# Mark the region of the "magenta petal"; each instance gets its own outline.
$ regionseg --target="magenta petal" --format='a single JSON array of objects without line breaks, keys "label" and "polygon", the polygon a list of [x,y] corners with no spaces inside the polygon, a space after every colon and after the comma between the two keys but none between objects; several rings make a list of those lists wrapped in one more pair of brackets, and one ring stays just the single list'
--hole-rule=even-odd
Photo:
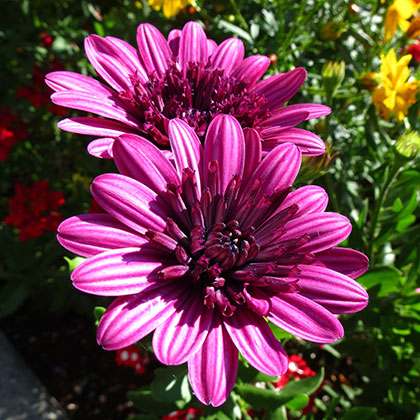
[{"label": "magenta petal", "polygon": [[139,56],[141,64],[148,74],[155,72],[160,76],[163,74],[168,67],[168,63],[172,56],[172,53],[166,40],[156,27],[150,24],[146,23],[144,24],[140,24],[137,31],[137,40],[139,51]]},{"label": "magenta petal", "polygon": [[341,314],[357,312],[365,308],[368,302],[368,295],[364,288],[358,283],[349,277],[327,268],[314,266],[300,265],[298,267],[300,271],[299,278],[300,295],[304,296],[319,304],[334,314]]},{"label": "magenta petal", "polygon": [[53,103],[66,107],[90,112],[122,122],[134,128],[138,128],[138,123],[135,118],[126,112],[123,105],[120,101],[95,97],[88,93],[76,91],[61,91],[53,94],[51,97]]},{"label": "magenta petal", "polygon": [[209,330],[207,337],[202,346],[188,361],[188,367],[190,382],[195,396],[204,404],[210,404],[216,407],[221,405],[226,401],[232,390],[236,380],[238,364],[238,352],[236,348],[233,344],[220,319],[220,315],[216,314],[213,318],[213,322]]},{"label": "magenta petal", "polygon": [[281,344],[275,337],[264,318],[258,316],[249,310],[238,307],[232,316],[224,319],[224,324],[233,342],[247,362],[260,371],[268,375],[277,376],[284,374],[288,366],[287,356]]},{"label": "magenta petal", "polygon": [[217,161],[220,175],[220,194],[224,194],[226,187],[234,175],[242,176],[245,158],[244,154],[245,146],[243,131],[238,121],[231,116],[220,114],[213,119],[208,128],[205,140],[204,149],[204,166],[203,170],[204,180],[204,184],[207,185],[209,164],[213,161]]},{"label": "magenta petal", "polygon": [[280,205],[276,213],[285,209],[292,205],[297,204],[299,208],[293,217],[296,218],[305,215],[305,214],[320,213],[324,212],[328,204],[328,195],[323,188],[315,185],[307,185],[299,188],[291,192]]},{"label": "magenta petal", "polygon": [[118,92],[126,90],[130,88],[130,77],[133,73],[133,69],[125,64],[125,59],[119,58],[120,52],[110,41],[97,35],[91,35],[85,39],[85,49],[87,57],[97,73],[113,88]]},{"label": "magenta petal", "polygon": [[262,161],[253,174],[243,192],[243,195],[246,196],[248,190],[251,189],[255,182],[262,178],[263,181],[260,196],[266,195],[270,195],[274,192],[290,187],[293,183],[299,171],[301,162],[301,155],[299,149],[291,143],[289,143],[278,146],[269,153]]},{"label": "magenta petal", "polygon": [[142,249],[136,248],[125,248],[112,250],[104,252],[90,258],[78,266],[72,273],[71,278],[75,287],[84,292],[102,296],[121,296],[135,294],[147,289],[165,285],[168,281],[160,279],[157,273],[163,266],[159,261],[162,257],[162,251],[146,247]]},{"label": "magenta petal", "polygon": [[297,249],[299,253],[306,252],[314,253],[323,251],[340,243],[347,238],[351,231],[351,225],[349,220],[345,217],[339,214],[328,212],[320,214],[309,214],[293,220],[284,225],[286,233],[279,238],[282,241],[299,238],[306,236],[309,237],[309,241],[305,243]]},{"label": "magenta petal", "polygon": [[116,137],[120,135],[131,131],[130,127],[124,124],[113,121],[95,117],[72,117],[59,121],[57,125],[62,130],[75,133],[106,137]]},{"label": "magenta petal", "polygon": [[297,146],[298,146],[304,156],[317,156],[323,154],[326,148],[325,144],[321,138],[315,134],[306,130],[297,128],[280,128],[276,130],[276,127],[265,130],[262,135],[263,139],[263,151],[268,152],[278,145],[287,142],[292,142]]},{"label": "magenta petal", "polygon": [[179,119],[174,119],[169,122],[168,130],[168,134],[176,165],[178,172],[181,177],[184,169],[188,168],[194,171],[195,180],[199,191],[201,191],[201,181],[202,175],[201,170],[202,162],[203,148],[199,139],[192,128],[189,127],[186,123]]},{"label": "magenta petal", "polygon": [[309,120],[309,119],[318,118],[324,116],[325,116],[331,113],[331,108],[327,106],[321,104],[309,103],[302,103],[298,104],[288,105],[287,108],[295,110],[299,109],[307,111],[309,114],[306,119]]},{"label": "magenta petal", "polygon": [[178,29],[174,29],[169,32],[168,37],[168,43],[174,57],[178,57],[179,53],[179,49],[180,39],[182,31]]},{"label": "magenta petal", "polygon": [[293,127],[301,122],[306,120],[309,114],[309,111],[291,106],[286,106],[272,112],[271,116],[262,122],[263,127],[272,126],[289,127]]},{"label": "magenta petal", "polygon": [[143,84],[148,82],[148,78],[146,73],[144,69],[140,63],[138,51],[131,45],[123,40],[108,35],[105,39],[112,45],[112,53],[118,57],[121,62],[122,60],[132,74],[136,74],[137,77]]},{"label": "magenta petal", "polygon": [[61,223],[58,228],[58,240],[62,246],[74,253],[85,257],[89,257],[108,250],[121,248],[134,247],[139,247],[149,242],[148,240],[142,237],[116,220],[110,214],[100,214],[86,214],[69,218]]},{"label": "magenta petal", "polygon": [[268,68],[271,62],[268,56],[257,55],[253,56],[247,57],[236,67],[232,73],[232,76],[238,79],[244,79],[248,81],[248,89],[254,86],[257,82],[264,74]]},{"label": "magenta petal", "polygon": [[186,23],[182,30],[179,48],[179,61],[181,69],[186,73],[188,68],[188,63],[206,63],[208,58],[207,43],[207,37],[202,27],[196,22],[191,21]]},{"label": "magenta petal", "polygon": [[45,81],[48,86],[55,91],[59,92],[66,91],[71,91],[84,92],[96,97],[118,99],[117,93],[102,83],[92,78],[81,74],[68,71],[57,71],[46,74]]},{"label": "magenta petal", "polygon": [[210,62],[213,69],[219,69],[224,70],[224,75],[229,75],[233,70],[239,66],[243,59],[244,53],[244,46],[242,41],[237,38],[229,38],[222,42],[216,49],[212,54]]},{"label": "magenta petal", "polygon": [[270,107],[270,110],[274,110],[282,105],[295,95],[302,85],[306,78],[306,71],[302,68],[297,68],[286,73],[278,74],[267,78],[257,83],[253,90],[258,94],[264,95]]},{"label": "magenta petal", "polygon": [[209,57],[213,54],[217,47],[217,43],[214,40],[208,39],[207,42],[208,55]]},{"label": "magenta petal", "polygon": [[149,188],[166,199],[167,184],[179,185],[179,178],[174,168],[159,149],[149,141],[139,136],[131,134],[127,134],[121,136],[115,140],[113,147],[113,154],[116,165],[121,174],[140,181]]},{"label": "magenta petal", "polygon": [[271,297],[271,313],[267,315],[267,319],[279,327],[292,334],[305,340],[320,343],[327,343],[339,340],[344,334],[343,327],[336,317],[323,307],[307,298],[296,293],[281,293]]},{"label": "magenta petal", "polygon": [[261,161],[262,157],[261,139],[257,131],[250,128],[246,128],[242,131],[244,132],[245,148],[245,158],[243,178],[245,181],[249,179]]},{"label": "magenta petal", "polygon": [[171,317],[159,326],[154,333],[153,338],[153,347],[155,355],[160,362],[169,365],[178,365],[184,363],[196,353],[202,346],[206,338],[211,326],[213,317],[213,311],[204,306],[201,298],[194,295],[187,299],[179,310]]},{"label": "magenta petal", "polygon": [[343,274],[353,279],[358,277],[365,273],[369,266],[369,259],[363,254],[355,250],[346,248],[336,247],[317,254],[313,265],[325,267]]},{"label": "magenta petal", "polygon": [[97,335],[97,341],[105,350],[116,350],[130,345],[143,338],[176,312],[175,305],[182,304],[181,296],[185,295],[186,291],[178,282],[164,282],[161,287],[145,291],[139,294],[119,297],[114,300],[102,316],[98,326]]},{"label": "magenta petal", "polygon": [[101,139],[96,139],[90,142],[87,148],[89,154],[95,157],[106,159],[113,159],[112,151],[112,147],[114,140],[113,138],[99,138]]},{"label": "magenta petal", "polygon": [[104,174],[97,177],[93,182],[91,188],[92,193],[95,199],[101,207],[118,220],[134,230],[143,234],[149,229],[163,232],[166,226],[166,220],[168,216],[165,203],[159,198],[156,193],[137,181],[125,176],[117,174]]}]

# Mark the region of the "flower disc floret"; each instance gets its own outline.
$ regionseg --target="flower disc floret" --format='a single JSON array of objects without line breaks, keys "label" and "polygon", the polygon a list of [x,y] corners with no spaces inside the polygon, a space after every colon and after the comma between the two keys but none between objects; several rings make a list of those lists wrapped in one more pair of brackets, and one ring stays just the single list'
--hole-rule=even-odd
[{"label": "flower disc floret", "polygon": [[229,38],[219,45],[207,38],[201,26],[194,22],[188,22],[182,30],[174,30],[169,33],[168,40],[151,24],[140,24],[137,34],[138,50],[122,40],[112,37],[89,36],[85,43],[86,53],[95,70],[110,87],[96,80],[73,72],[60,71],[47,74],[46,83],[56,92],[50,97],[55,104],[93,113],[106,118],[88,117],[67,118],[58,124],[63,130],[101,137],[91,143],[88,149],[91,154],[105,158],[112,158],[112,144],[115,138],[125,133],[139,134],[158,144],[160,148],[169,148],[168,122],[174,118],[181,119],[193,128],[203,142],[210,122],[219,114],[231,115],[237,119],[243,128],[253,128],[260,134],[264,153],[285,142],[294,142],[304,155],[318,155],[324,152],[325,146],[322,140],[313,133],[294,127],[303,121],[328,114],[331,110],[322,104],[300,104],[284,106],[298,91],[306,78],[306,70],[299,68],[261,80],[270,63],[270,58],[260,55],[244,58],[244,45],[238,38]]},{"label": "flower disc floret", "polygon": [[351,228],[349,221],[339,214],[324,212],[329,198],[321,187],[309,186],[290,191],[300,166],[301,152],[291,143],[279,144],[264,157],[258,131],[249,128],[243,129],[234,117],[219,114],[209,124],[203,145],[193,129],[179,118],[169,122],[168,133],[173,159],[168,160],[164,153],[146,139],[132,134],[122,135],[113,142],[112,153],[120,174],[102,174],[92,183],[92,194],[106,214],[89,214],[71,218],[60,224],[58,239],[68,250],[89,258],[73,271],[72,278],[75,287],[88,293],[117,297],[100,319],[97,340],[106,349],[113,350],[131,345],[153,331],[153,346],[156,357],[164,364],[175,365],[187,362],[191,386],[200,402],[217,406],[225,402],[234,385],[238,364],[238,351],[256,369],[273,376],[282,375],[288,368],[287,357],[280,343],[274,336],[266,320],[303,339],[322,343],[335,341],[343,336],[343,328],[335,315],[359,311],[367,305],[367,293],[354,279],[367,269],[367,258],[358,251],[334,247],[349,235]]}]

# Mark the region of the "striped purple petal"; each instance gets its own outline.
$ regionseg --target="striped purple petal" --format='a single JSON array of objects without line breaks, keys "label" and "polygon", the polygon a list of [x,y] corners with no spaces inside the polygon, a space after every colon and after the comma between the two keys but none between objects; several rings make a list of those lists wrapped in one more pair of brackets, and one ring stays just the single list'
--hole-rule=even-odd
[{"label": "striped purple petal", "polygon": [[330,313],[327,309],[307,298],[296,293],[281,293],[271,297],[271,312],[267,315],[267,319],[279,327],[305,340],[320,343],[327,343],[334,342],[340,339],[344,333],[342,325],[335,316]]},{"label": "striped purple petal", "polygon": [[104,159],[113,159],[112,150],[112,146],[114,142],[114,138],[99,138],[101,139],[96,139],[90,142],[87,148],[89,154],[96,157]]},{"label": "striped purple petal", "polygon": [[215,314],[213,321],[205,341],[202,346],[188,361],[189,378],[194,394],[203,404],[212,405],[215,407],[222,405],[227,399],[235,384],[238,366],[238,351],[232,342],[222,323],[218,314]]},{"label": "striped purple petal", "polygon": [[260,55],[253,55],[255,56],[246,57],[233,71],[231,75],[238,79],[243,79],[248,80],[248,88],[251,89],[264,74],[270,65],[270,61],[269,57],[264,56]]},{"label": "striped purple petal", "polygon": [[188,64],[192,62],[197,63],[207,62],[208,57],[207,44],[207,37],[203,29],[198,23],[190,21],[183,27],[179,43],[179,58],[178,58],[181,69],[186,73],[188,68]]},{"label": "striped purple petal", "polygon": [[193,293],[184,303],[182,307],[177,312],[158,327],[156,329],[153,336],[153,350],[158,360],[162,363],[169,365],[178,365],[185,362],[201,348],[207,336],[212,324],[213,316],[213,311],[203,307],[202,300]]},{"label": "striped purple petal", "polygon": [[101,213],[99,214],[86,214],[69,218],[64,221],[59,225],[57,238],[61,245],[73,253],[86,257],[94,256],[102,252],[114,249],[132,247],[139,247],[149,242],[149,241],[116,220],[110,215]]},{"label": "striped purple petal", "polygon": [[150,247],[142,248],[128,248],[116,249],[104,252],[90,258],[78,266],[72,273],[71,278],[75,287],[84,292],[101,296],[120,296],[137,294],[145,290],[150,290],[157,287],[162,287],[169,282],[159,278],[158,271],[163,267],[161,262],[159,261],[162,257],[162,251],[154,249]]},{"label": "striped purple petal", "polygon": [[176,282],[169,283],[164,281],[161,287],[151,289],[135,295],[123,296],[116,298],[107,309],[101,318],[98,326],[97,335],[97,341],[105,350],[114,350],[126,347],[138,341],[144,337],[175,313],[176,309],[176,305],[182,304],[186,290]]},{"label": "striped purple petal", "polygon": [[229,38],[221,43],[215,50],[212,54],[210,62],[213,69],[219,69],[224,70],[225,75],[230,75],[241,63],[243,59],[245,49],[242,41],[237,38]]},{"label": "striped purple petal", "polygon": [[265,320],[246,309],[238,308],[235,312],[233,316],[224,319],[224,324],[233,342],[247,362],[260,371],[268,375],[277,376],[284,374],[286,372],[288,364],[286,354],[281,344],[275,337]]}]

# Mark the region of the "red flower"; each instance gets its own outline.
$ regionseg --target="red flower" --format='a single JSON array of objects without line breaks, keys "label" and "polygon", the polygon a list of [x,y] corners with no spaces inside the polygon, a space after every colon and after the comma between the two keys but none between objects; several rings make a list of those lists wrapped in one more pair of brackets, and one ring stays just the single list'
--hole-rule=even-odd
[{"label": "red flower", "polygon": [[187,410],[178,410],[173,412],[166,416],[162,416],[161,419],[164,420],[185,420],[196,419],[200,417],[203,413],[203,409],[188,408]]},{"label": "red flower", "polygon": [[415,43],[414,43],[408,47],[408,53],[412,55],[414,59],[420,62],[420,45],[419,41],[415,41]]},{"label": "red flower", "polygon": [[46,48],[48,49],[51,48],[53,41],[54,43],[54,38],[46,33],[44,31],[40,36],[40,44]]},{"label": "red flower", "polygon": [[132,345],[125,348],[117,350],[115,359],[116,363],[120,366],[124,366],[133,367],[138,375],[143,375],[146,369],[146,366],[149,362],[149,357],[146,355],[141,355],[139,347]]},{"label": "red flower", "polygon": [[27,137],[28,135],[25,128],[22,124],[16,124],[19,118],[15,115],[10,113],[10,110],[6,107],[0,110],[0,161],[5,161],[10,150],[15,142],[19,141]]},{"label": "red flower", "polygon": [[48,190],[48,182],[44,180],[40,180],[29,187],[24,186],[18,183],[15,184],[15,196],[9,199],[10,215],[5,218],[4,222],[13,226],[19,228],[19,238],[22,242],[28,239],[40,236],[46,231],[55,231],[63,218],[62,214],[58,213],[57,209],[65,203],[64,195],[61,192]]}]

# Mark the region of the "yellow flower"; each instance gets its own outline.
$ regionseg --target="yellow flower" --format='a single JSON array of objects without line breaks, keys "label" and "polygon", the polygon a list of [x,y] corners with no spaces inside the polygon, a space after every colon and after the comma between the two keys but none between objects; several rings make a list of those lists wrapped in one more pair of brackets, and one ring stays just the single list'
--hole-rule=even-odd
[{"label": "yellow flower", "polygon": [[408,20],[414,13],[416,13],[420,6],[418,0],[394,0],[394,3],[389,7],[388,7],[385,19],[385,40],[387,41],[391,39],[395,32],[398,26],[405,32],[409,29],[410,23]]},{"label": "yellow flower", "polygon": [[151,5],[153,9],[158,10],[162,9],[164,16],[168,19],[178,14],[180,10],[186,7],[190,2],[190,0],[148,0],[149,5]]},{"label": "yellow flower", "polygon": [[406,32],[406,36],[409,38],[418,38],[420,34],[420,18],[418,17],[416,17],[411,20],[410,25]]},{"label": "yellow flower", "polygon": [[372,103],[376,103],[376,107],[382,118],[387,120],[391,112],[398,121],[402,121],[408,112],[408,108],[416,102],[416,96],[418,88],[418,81],[407,81],[410,76],[410,72],[408,65],[412,57],[411,54],[403,55],[398,62],[394,51],[392,48],[387,55],[381,55],[382,62],[380,74],[380,85],[374,92],[372,99]]}]

